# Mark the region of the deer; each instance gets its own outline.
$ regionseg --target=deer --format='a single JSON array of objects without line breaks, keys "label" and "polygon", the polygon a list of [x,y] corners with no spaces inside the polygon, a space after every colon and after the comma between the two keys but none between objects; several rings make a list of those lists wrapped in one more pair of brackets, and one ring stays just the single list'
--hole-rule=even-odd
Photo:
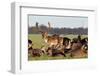
[{"label": "deer", "polygon": [[81,35],[78,35],[78,37],[73,39],[70,53],[71,55],[71,57],[85,57],[87,55],[88,45],[88,38],[83,38],[82,40]]},{"label": "deer", "polygon": [[39,29],[38,24],[40,23],[36,22],[36,26],[39,32],[41,33],[42,37],[42,38],[44,41],[48,46],[49,47],[55,46],[59,44],[62,44],[63,42],[63,37],[59,37],[59,35],[55,34],[51,35],[53,36],[48,35],[49,29],[50,31],[51,26],[50,22],[48,22],[48,26],[49,26],[47,30],[48,31],[43,31]]},{"label": "deer", "polygon": [[[65,56],[63,53],[65,53],[65,49],[67,51],[69,51],[71,47],[71,40],[70,39],[66,37],[62,37],[56,34],[54,34],[50,36],[48,33],[51,27],[51,25],[49,21],[48,23],[48,27],[47,31],[44,31],[40,30],[38,26],[40,26],[38,24],[40,23],[36,22],[36,26],[37,30],[41,33],[42,37],[42,38],[47,45],[49,50],[50,47],[49,53],[53,53],[51,54],[58,53],[56,54],[60,53],[64,55]],[[56,47],[56,50],[59,50],[59,46],[61,49],[61,51],[57,52],[55,52],[55,50],[50,48],[55,47]]]},{"label": "deer", "polygon": [[33,57],[37,57],[35,56],[39,57],[45,54],[46,54],[45,51],[45,49],[43,45],[41,48],[34,48],[34,44],[33,44],[32,40],[28,39],[28,54]]},{"label": "deer", "polygon": [[59,56],[60,55],[64,57],[66,57],[66,56],[62,48],[62,46],[58,47],[52,46],[53,47],[49,47],[47,50],[47,55],[55,57],[55,56]]}]

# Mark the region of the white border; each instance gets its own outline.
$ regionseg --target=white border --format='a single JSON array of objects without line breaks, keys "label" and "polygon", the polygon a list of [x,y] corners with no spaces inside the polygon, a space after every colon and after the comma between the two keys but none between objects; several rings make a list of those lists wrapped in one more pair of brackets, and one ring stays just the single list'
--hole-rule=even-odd
[{"label": "white border", "polygon": [[[96,42],[93,40],[97,39],[95,38],[96,36],[95,31],[94,27],[95,29],[95,11],[96,11],[95,9],[79,7],[78,8],[76,7],[69,7],[68,5],[68,8],[61,8],[39,7],[34,7],[33,4],[19,3],[12,3],[12,62],[11,60],[12,64],[12,70],[10,70],[14,73],[31,72],[42,72],[53,71],[67,69],[65,70],[69,69],[82,68],[86,68],[93,67],[95,64],[94,60],[96,59],[95,56],[95,52],[93,50],[95,50],[94,45],[92,45]],[[78,59],[72,60],[74,59],[70,60],[59,60],[55,61],[57,60],[49,61],[38,61],[28,62],[27,59],[27,49],[26,45],[27,47],[27,41],[26,43],[27,39],[27,14],[32,14],[49,15],[55,15],[72,16],[87,16],[88,18],[88,24],[89,32],[88,30],[89,38],[89,50],[91,50],[93,51],[89,51],[89,58],[87,59]],[[91,47],[93,48],[90,48]]]}]

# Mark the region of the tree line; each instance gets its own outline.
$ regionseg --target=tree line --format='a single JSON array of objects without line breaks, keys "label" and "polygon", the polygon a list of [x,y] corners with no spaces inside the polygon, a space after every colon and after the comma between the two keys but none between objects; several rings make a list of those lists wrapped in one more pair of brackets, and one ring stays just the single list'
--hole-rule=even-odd
[{"label": "tree line", "polygon": [[48,27],[44,25],[40,25],[39,27],[39,30],[38,29],[34,26],[28,27],[28,34],[39,34],[39,31],[40,30],[43,31],[48,31],[49,34],[59,34],[57,35],[62,34],[67,35],[68,34],[72,34],[76,35],[80,34],[83,35],[87,35],[88,33],[88,28],[78,27],[80,28],[65,28],[67,27],[57,28],[59,27],[53,28],[54,27],[48,28]]}]

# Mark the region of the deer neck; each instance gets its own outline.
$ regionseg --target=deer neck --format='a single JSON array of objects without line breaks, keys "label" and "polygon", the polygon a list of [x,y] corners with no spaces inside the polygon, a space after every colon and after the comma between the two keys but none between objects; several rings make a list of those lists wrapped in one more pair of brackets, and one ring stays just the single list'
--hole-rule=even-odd
[{"label": "deer neck", "polygon": [[46,36],[43,36],[43,40],[44,40],[46,44],[48,40],[48,35],[44,35]]},{"label": "deer neck", "polygon": [[45,43],[47,43],[48,39],[47,38],[43,38]]}]

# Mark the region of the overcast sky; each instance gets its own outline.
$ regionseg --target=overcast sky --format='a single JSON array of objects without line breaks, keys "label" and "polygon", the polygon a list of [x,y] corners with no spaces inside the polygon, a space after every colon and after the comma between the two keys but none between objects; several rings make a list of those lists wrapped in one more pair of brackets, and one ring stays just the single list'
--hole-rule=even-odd
[{"label": "overcast sky", "polygon": [[35,23],[38,22],[39,24],[43,24],[47,26],[48,26],[48,20],[51,24],[51,27],[60,27],[58,28],[62,27],[75,28],[80,27],[84,27],[84,28],[88,27],[88,18],[86,17],[70,17],[66,16],[68,17],[56,16],[40,16],[36,15],[38,16],[34,15],[29,15],[28,18],[29,16],[28,20],[29,18],[29,26],[35,26]]}]

